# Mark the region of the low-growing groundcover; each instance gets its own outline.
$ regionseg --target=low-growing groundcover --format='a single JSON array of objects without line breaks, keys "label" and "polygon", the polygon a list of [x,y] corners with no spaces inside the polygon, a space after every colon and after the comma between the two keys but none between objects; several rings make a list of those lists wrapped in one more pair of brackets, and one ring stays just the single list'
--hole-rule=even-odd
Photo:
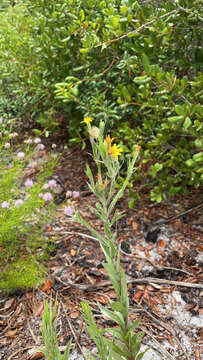
[{"label": "low-growing groundcover", "polygon": [[[44,147],[40,138],[27,139],[23,145],[18,139],[20,135],[16,132],[12,132],[12,125],[7,123],[7,118],[0,119],[1,136],[0,151],[0,270],[0,289],[10,293],[28,289],[40,284],[46,276],[45,265],[45,260],[47,260],[50,252],[53,248],[53,243],[47,241],[43,236],[43,225],[50,221],[55,207],[52,202],[53,198],[51,187],[53,187],[55,180],[48,180],[52,173],[53,169],[56,164],[56,159],[52,158],[49,162],[40,159],[42,155],[40,152]],[[34,175],[31,179],[29,175],[29,167],[33,161],[33,157],[40,160],[39,164],[35,166]]]},{"label": "low-growing groundcover", "polygon": [[203,180],[203,162],[202,89],[203,80],[202,69],[202,0],[193,1],[185,0],[170,1],[155,0],[151,1],[113,0],[109,1],[91,0],[23,1],[19,0],[15,6],[6,8],[1,14],[0,29],[0,112],[6,111],[13,115],[20,114],[25,121],[32,116],[33,125],[39,124],[49,132],[54,132],[59,125],[65,126],[73,143],[80,142],[86,133],[80,125],[81,117],[92,116],[98,124],[101,119],[106,121],[107,130],[112,128],[116,137],[120,139],[125,153],[133,153],[135,144],[141,145],[141,159],[134,180],[141,180],[143,185],[151,190],[151,199],[158,202],[181,191],[186,192],[192,187],[199,187]]}]

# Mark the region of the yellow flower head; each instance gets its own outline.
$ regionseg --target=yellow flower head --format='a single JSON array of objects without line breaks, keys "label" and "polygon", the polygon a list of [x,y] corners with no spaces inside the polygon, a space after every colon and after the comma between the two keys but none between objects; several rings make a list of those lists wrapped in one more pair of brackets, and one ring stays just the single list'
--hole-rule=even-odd
[{"label": "yellow flower head", "polygon": [[109,147],[110,146],[112,142],[115,138],[111,138],[110,135],[107,135],[106,138],[107,147]]},{"label": "yellow flower head", "polygon": [[84,123],[88,125],[93,121],[93,118],[89,117],[84,117],[84,120],[80,123]]},{"label": "yellow flower head", "polygon": [[117,145],[115,143],[112,147],[111,144],[108,149],[108,152],[113,158],[118,159],[118,155],[119,157],[123,151],[123,149]]}]

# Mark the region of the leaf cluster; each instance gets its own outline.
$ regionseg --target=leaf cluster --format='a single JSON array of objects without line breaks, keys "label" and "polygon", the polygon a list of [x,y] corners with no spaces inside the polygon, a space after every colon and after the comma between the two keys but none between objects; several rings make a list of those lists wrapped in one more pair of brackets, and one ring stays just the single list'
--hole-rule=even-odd
[{"label": "leaf cluster", "polygon": [[107,128],[112,129],[122,142],[126,153],[132,152],[134,144],[138,142],[142,149],[142,158],[134,181],[139,179],[145,187],[150,187],[152,200],[160,201],[181,191],[187,192],[189,187],[199,187],[203,182],[202,164],[203,133],[202,120],[202,62],[203,58],[201,45],[202,33],[202,0],[189,1],[185,0],[170,1],[156,0],[149,1],[115,0],[108,1],[94,0],[49,0],[37,0],[33,1],[20,1],[0,14],[0,90],[0,113],[6,111],[21,114],[24,119],[31,115],[40,124],[51,131],[55,131],[62,118],[73,143],[80,142],[85,134],[80,125],[80,121],[83,116],[92,116],[97,122],[106,121]]}]

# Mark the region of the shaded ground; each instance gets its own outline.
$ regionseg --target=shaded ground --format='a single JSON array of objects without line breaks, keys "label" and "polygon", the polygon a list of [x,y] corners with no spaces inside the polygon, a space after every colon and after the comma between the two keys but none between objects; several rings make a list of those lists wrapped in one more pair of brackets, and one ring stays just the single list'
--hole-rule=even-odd
[{"label": "shaded ground", "polygon": [[[153,221],[173,216],[184,210],[195,206],[203,201],[200,189],[185,197],[179,196],[171,202],[165,202],[159,205],[151,203],[147,194],[142,194],[142,200],[136,203],[134,209],[128,209],[128,193],[119,204],[120,209],[125,210],[125,217],[119,221],[117,242],[121,244],[121,261],[128,277],[131,313],[131,319],[142,317],[141,329],[145,330],[144,344],[151,346],[152,350],[146,359],[200,360],[203,342],[203,229],[202,209],[193,211],[167,224],[151,226]],[[104,259],[97,242],[89,237],[88,231],[80,225],[72,222],[70,218],[65,215],[63,209],[68,200],[64,194],[68,191],[80,191],[80,197],[74,201],[81,213],[93,226],[102,231],[101,223],[90,213],[89,207],[95,205],[95,199],[88,190],[84,167],[88,157],[86,152],[82,153],[79,148],[66,150],[63,154],[60,165],[56,170],[54,177],[59,182],[58,207],[54,223],[48,224],[45,230],[45,234],[49,240],[55,239],[56,247],[50,259],[47,280],[43,287],[26,293],[8,297],[2,296],[0,306],[0,358],[9,360],[14,359],[41,359],[39,349],[42,345],[40,329],[44,300],[58,294],[58,338],[62,351],[69,338],[73,338],[73,350],[72,359],[80,359],[79,354],[86,349],[92,349],[93,345],[87,334],[81,311],[81,301],[88,301],[99,323],[103,326],[112,326],[109,320],[101,318],[95,303],[107,304],[107,298],[115,299],[115,294],[109,282],[102,264]]]}]

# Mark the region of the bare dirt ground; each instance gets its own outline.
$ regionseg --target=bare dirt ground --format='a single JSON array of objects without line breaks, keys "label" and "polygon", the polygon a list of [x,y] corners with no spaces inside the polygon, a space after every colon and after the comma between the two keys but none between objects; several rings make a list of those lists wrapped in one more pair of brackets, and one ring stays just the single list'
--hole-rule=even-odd
[{"label": "bare dirt ground", "polygon": [[[119,204],[120,210],[125,210],[125,216],[119,221],[117,242],[121,244],[121,260],[127,276],[130,300],[130,316],[133,320],[138,317],[142,318],[140,328],[145,331],[143,346],[151,346],[151,350],[143,359],[201,360],[203,341],[203,227],[202,208],[194,210],[165,224],[151,225],[157,220],[168,218],[198,205],[203,201],[200,188],[187,196],[178,196],[174,199],[158,204],[151,203],[148,194],[142,194],[142,199],[130,210],[128,206],[128,192]],[[81,301],[88,301],[98,322],[102,327],[115,325],[108,320],[101,317],[97,307],[97,301],[106,306],[109,298],[114,300],[115,294],[102,265],[104,258],[98,243],[89,237],[87,230],[64,214],[64,208],[68,200],[65,196],[66,191],[79,191],[80,195],[75,204],[87,221],[98,230],[103,230],[100,221],[91,214],[89,207],[94,205],[96,200],[88,189],[85,173],[85,164],[88,159],[87,153],[77,148],[64,150],[60,164],[53,175],[61,188],[57,197],[58,206],[54,222],[47,224],[44,233],[48,240],[55,239],[56,247],[49,261],[47,279],[41,288],[10,296],[2,295],[0,301],[0,359],[11,360],[18,359],[23,360],[27,359],[34,360],[43,358],[39,348],[43,347],[40,330],[44,299],[54,298],[58,293],[58,339],[62,351],[69,338],[73,339],[71,360],[85,358],[85,351],[94,349],[94,345],[88,336],[81,309]]]}]

